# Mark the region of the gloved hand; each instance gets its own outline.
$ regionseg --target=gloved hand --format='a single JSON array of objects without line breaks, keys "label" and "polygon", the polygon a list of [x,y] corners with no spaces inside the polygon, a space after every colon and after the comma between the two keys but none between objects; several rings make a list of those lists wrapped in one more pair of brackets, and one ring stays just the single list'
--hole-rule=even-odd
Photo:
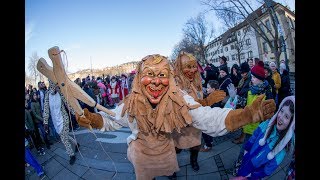
[{"label": "gloved hand", "polygon": [[265,96],[264,94],[260,95],[254,100],[252,104],[247,106],[243,109],[241,109],[231,110],[228,114],[225,120],[225,124],[228,131],[233,131],[247,124],[252,123],[259,122],[270,118],[273,116],[276,109],[276,105],[274,100],[273,99],[263,100]]},{"label": "gloved hand", "polygon": [[80,126],[87,128],[91,130],[92,130],[91,124],[90,126],[91,121],[84,116],[84,114],[81,116],[80,116],[76,113],[75,112],[76,118],[76,120]]},{"label": "gloved hand", "polygon": [[84,110],[84,114],[86,118],[90,121],[90,124],[92,127],[93,128],[101,129],[102,128],[104,123],[103,120],[102,116],[98,113],[91,113],[86,107]]},{"label": "gloved hand", "polygon": [[221,101],[226,97],[226,93],[224,91],[220,90],[215,90],[215,91],[211,93],[204,99],[197,99],[196,101],[200,103],[203,106],[210,106],[216,103]]},{"label": "gloved hand", "polygon": [[235,87],[233,83],[230,83],[227,87],[227,88],[229,95],[232,99],[234,99],[237,93],[237,89]]}]

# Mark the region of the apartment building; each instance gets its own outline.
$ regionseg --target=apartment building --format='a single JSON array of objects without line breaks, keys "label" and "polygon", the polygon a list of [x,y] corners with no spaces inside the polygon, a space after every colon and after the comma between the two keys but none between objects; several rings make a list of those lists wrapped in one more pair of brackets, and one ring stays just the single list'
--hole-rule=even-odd
[{"label": "apartment building", "polygon": [[[259,26],[265,33],[268,37],[268,39],[273,40],[271,33],[274,35],[274,29],[272,26],[272,20],[269,13],[265,11],[268,9],[264,4],[248,16],[246,20],[231,28],[208,44],[206,48],[207,48],[206,58],[207,62],[214,64],[215,66],[219,66],[219,56],[225,56],[228,61],[228,67],[231,68],[233,64],[238,64],[243,62],[250,58],[258,58],[266,62],[275,61],[275,56],[268,44],[263,39],[255,30],[248,22],[255,20]],[[279,34],[283,35],[285,40],[288,63],[291,72],[295,73],[295,14],[283,5],[273,2],[274,6],[273,7],[279,22],[278,29],[281,29]],[[285,60],[285,54],[283,51],[280,56],[280,60]],[[266,28],[270,30],[269,32]]]},{"label": "apartment building", "polygon": [[[282,35],[285,41],[287,60],[288,58],[288,65],[291,73],[295,73],[295,14],[290,10],[284,6],[278,3],[276,3],[273,8],[275,13],[277,16],[279,23],[278,28],[278,32],[279,36]],[[258,23],[261,29],[265,32],[269,39],[273,40],[272,35],[275,35],[275,30],[272,25],[272,19],[269,13],[266,13],[266,7],[262,6],[257,12],[259,16],[259,21]],[[263,61],[275,62],[275,55],[266,41],[258,34],[256,35],[257,39],[259,52],[259,58],[265,60]],[[280,61],[285,59],[285,54],[283,51],[280,56]],[[274,40],[272,43],[274,44]]]}]

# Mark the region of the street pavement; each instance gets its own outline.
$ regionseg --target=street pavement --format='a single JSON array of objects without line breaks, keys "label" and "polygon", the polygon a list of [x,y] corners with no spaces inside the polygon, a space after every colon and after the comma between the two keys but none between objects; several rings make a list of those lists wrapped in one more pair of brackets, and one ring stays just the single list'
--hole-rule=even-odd
[{"label": "street pavement", "polygon": [[[42,156],[37,154],[34,147],[32,151],[39,163],[43,166],[46,176],[43,180],[76,180],[80,179],[87,180],[98,180],[102,179],[107,180],[111,179],[118,180],[136,180],[133,166],[128,160],[126,155],[127,149],[126,139],[131,133],[130,128],[121,128],[120,130],[111,132],[101,132],[97,130],[91,132],[81,127],[78,131],[70,132],[70,136],[74,136],[80,145],[80,150],[76,155],[77,160],[73,166],[69,165],[69,158],[62,143],[58,141],[52,145],[50,150],[45,149],[46,154]],[[191,167],[189,159],[189,150],[184,150],[177,155],[180,171],[177,172],[178,180],[223,180],[233,178],[231,170],[240,150],[241,144],[236,144],[232,143],[233,139],[239,136],[240,130],[213,139],[213,149],[208,152],[199,152],[198,162],[200,167],[199,172],[194,172]],[[288,165],[290,162],[290,155],[287,155],[282,163],[274,173],[266,179],[275,180],[284,179]],[[38,180],[39,178],[36,174],[33,168],[30,166],[25,168],[25,180]],[[156,180],[164,180],[169,179],[166,177],[157,177]]]}]

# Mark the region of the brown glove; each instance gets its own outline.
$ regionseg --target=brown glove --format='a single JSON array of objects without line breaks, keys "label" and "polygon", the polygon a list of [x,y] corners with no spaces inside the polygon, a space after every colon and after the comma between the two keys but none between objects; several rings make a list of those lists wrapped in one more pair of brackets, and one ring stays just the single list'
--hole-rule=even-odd
[{"label": "brown glove", "polygon": [[226,93],[222,90],[215,90],[215,91],[211,93],[204,99],[197,99],[196,101],[200,103],[203,106],[209,106],[213,105],[213,104],[223,100],[226,96]]},{"label": "brown glove", "polygon": [[80,126],[90,129],[92,129],[92,128],[90,124],[90,120],[88,119],[84,116],[79,116],[76,112],[75,114],[76,116],[76,120]]},{"label": "brown glove", "polygon": [[101,129],[103,126],[103,119],[101,115],[97,113],[93,113],[89,112],[89,111],[86,107],[84,110],[84,114],[87,119],[89,119],[90,123],[90,124],[92,127],[93,128]]},{"label": "brown glove", "polygon": [[250,105],[245,106],[245,107],[246,108],[242,109],[231,110],[228,114],[225,120],[226,129],[229,131],[233,131],[247,124],[252,123],[258,122],[271,118],[274,114],[276,107],[275,103],[273,99],[265,100],[262,99],[266,96],[264,95],[259,95],[255,101]]}]

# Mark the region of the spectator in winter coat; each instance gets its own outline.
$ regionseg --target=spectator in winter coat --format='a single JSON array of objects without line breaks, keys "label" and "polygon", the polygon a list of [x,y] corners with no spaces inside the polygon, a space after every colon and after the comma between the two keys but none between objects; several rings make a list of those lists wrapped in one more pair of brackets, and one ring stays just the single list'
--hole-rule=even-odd
[{"label": "spectator in winter coat", "polygon": [[275,84],[274,86],[276,90],[276,97],[275,101],[277,105],[277,109],[279,104],[278,97],[278,92],[281,86],[281,77],[278,71],[275,63],[274,62],[270,62],[270,64],[269,65],[272,71],[272,79],[273,79]]},{"label": "spectator in winter coat", "polygon": [[276,92],[274,80],[272,78],[272,71],[269,66],[265,64],[264,68],[266,79],[268,82],[271,88],[272,96],[273,94],[273,98],[275,101],[276,96]]},{"label": "spectator in winter coat", "polygon": [[290,79],[288,71],[284,68],[286,67],[283,62],[281,66],[280,64],[280,71],[281,83],[281,87],[279,88],[278,97],[279,102],[280,102],[286,97],[291,95],[290,83]]},{"label": "spectator in winter coat", "polygon": [[26,135],[31,137],[35,147],[39,155],[45,155],[44,148],[41,147],[42,142],[41,139],[37,126],[35,124],[31,114],[30,115],[30,111],[27,108],[27,101],[25,104],[25,131]]},{"label": "spectator in winter coat", "polygon": [[239,82],[241,79],[241,75],[239,66],[236,64],[234,64],[231,69],[231,77],[230,77],[232,81],[232,82],[236,88],[238,86]]},{"label": "spectator in winter coat", "polygon": [[224,106],[224,105],[227,101],[229,97],[229,93],[227,88],[230,83],[232,83],[232,79],[231,81],[229,73],[227,66],[220,66],[220,74],[218,79],[219,85],[220,83],[219,89],[225,91],[227,96],[225,98],[222,102],[222,106]]},{"label": "spectator in winter coat", "polygon": [[276,114],[269,120],[262,122],[244,146],[244,155],[241,164],[237,173],[237,176],[245,177],[248,179],[261,179],[265,177],[270,176],[279,166],[288,152],[292,153],[294,148],[295,126],[295,100],[294,96],[289,96],[282,101]]},{"label": "spectator in winter coat", "polygon": [[50,145],[53,143],[49,142],[48,135],[45,131],[43,124],[43,119],[40,104],[38,98],[38,96],[34,92],[31,104],[31,111],[34,118],[35,124],[36,122],[36,126],[40,129],[41,135],[45,142],[47,148],[50,149]]}]

